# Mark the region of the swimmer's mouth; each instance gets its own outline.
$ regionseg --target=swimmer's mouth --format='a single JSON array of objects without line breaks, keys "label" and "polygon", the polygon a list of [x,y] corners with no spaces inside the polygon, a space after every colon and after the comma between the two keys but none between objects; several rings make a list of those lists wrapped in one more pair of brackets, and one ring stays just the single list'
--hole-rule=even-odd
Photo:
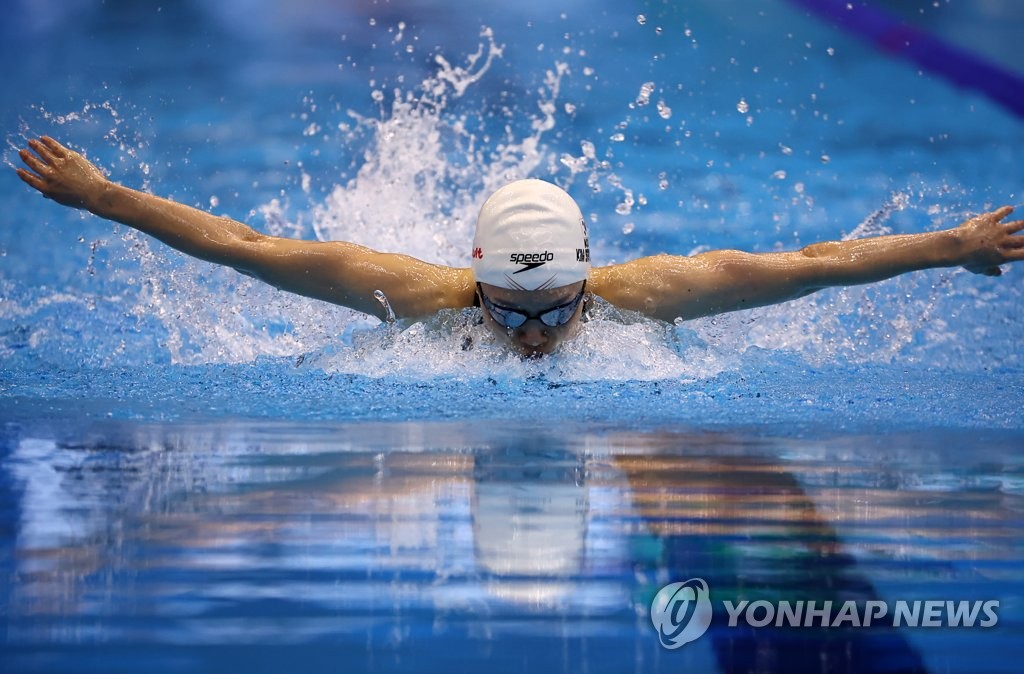
[{"label": "swimmer's mouth", "polygon": [[522,359],[525,360],[538,360],[557,351],[558,345],[540,348],[520,346],[518,350]]}]

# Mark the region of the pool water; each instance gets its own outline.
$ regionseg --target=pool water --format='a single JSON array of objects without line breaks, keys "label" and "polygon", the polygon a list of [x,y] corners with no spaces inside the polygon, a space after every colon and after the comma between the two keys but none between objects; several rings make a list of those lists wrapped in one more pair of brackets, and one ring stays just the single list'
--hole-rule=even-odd
[{"label": "pool water", "polygon": [[[489,338],[472,309],[388,326],[339,308],[294,297],[182,256],[131,231],[42,201],[6,170],[0,193],[6,224],[0,231],[0,610],[2,671],[505,671],[1017,671],[1023,642],[1022,289],[1016,267],[997,280],[954,269],[931,270],[866,287],[829,290],[783,305],[669,326],[596,303],[580,336],[552,358],[523,362]],[[565,186],[582,204],[597,264],[662,252],[685,254],[710,248],[792,249],[817,240],[938,229],[1000,204],[1019,205],[1022,120],[982,86],[968,89],[807,12],[803,2],[535,3],[468,9],[457,3],[130,3],[12,3],[2,11],[4,162],[13,166],[25,137],[46,132],[85,152],[116,180],[290,237],[350,240],[447,264],[467,265],[474,215],[488,191],[515,177],[544,177]],[[1000,602],[990,627],[730,626],[725,602]],[[1024,71],[1016,40],[1024,18],[1015,2],[865,3],[1011,74]],[[662,586],[693,578],[707,581],[714,611],[707,634],[675,650],[661,646],[650,606]]]}]

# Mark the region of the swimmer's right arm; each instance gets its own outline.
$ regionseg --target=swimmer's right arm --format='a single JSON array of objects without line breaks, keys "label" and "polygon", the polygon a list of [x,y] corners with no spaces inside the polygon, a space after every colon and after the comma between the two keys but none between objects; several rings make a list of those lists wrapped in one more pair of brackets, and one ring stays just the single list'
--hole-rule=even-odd
[{"label": "swimmer's right arm", "polygon": [[196,258],[230,267],[287,291],[334,303],[384,318],[386,311],[373,294],[381,289],[397,317],[429,315],[443,308],[459,308],[472,305],[474,294],[471,270],[432,265],[408,256],[380,253],[353,243],[304,241],[264,235],[239,222],[111,182],[84,157],[47,136],[28,141],[29,148],[18,153],[27,168],[16,169],[20,178],[48,198],[67,206],[87,210],[101,217],[130,226]]}]

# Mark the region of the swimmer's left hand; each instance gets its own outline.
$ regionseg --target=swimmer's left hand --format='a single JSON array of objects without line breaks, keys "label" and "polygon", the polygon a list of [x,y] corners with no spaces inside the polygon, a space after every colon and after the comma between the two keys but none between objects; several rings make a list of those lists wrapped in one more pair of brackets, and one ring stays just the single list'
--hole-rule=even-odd
[{"label": "swimmer's left hand", "polygon": [[1024,220],[1002,222],[1014,209],[1009,206],[1005,206],[994,211],[982,214],[966,221],[953,230],[962,246],[962,267],[973,273],[991,276],[999,276],[1002,272],[999,265],[1010,262],[1024,260],[1024,235],[1018,233],[1024,230]]}]

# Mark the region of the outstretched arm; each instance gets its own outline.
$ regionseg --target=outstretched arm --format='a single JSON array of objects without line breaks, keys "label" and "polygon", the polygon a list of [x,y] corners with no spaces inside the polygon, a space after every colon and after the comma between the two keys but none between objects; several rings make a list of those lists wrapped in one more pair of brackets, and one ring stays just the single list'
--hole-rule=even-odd
[{"label": "outstretched arm", "polygon": [[662,255],[644,258],[627,263],[592,270],[594,292],[615,305],[668,321],[678,318],[688,319],[778,303],[802,297],[826,287],[870,283],[912,271],[938,267],[963,266],[971,272],[988,275],[1000,275],[1000,264],[1024,259],[1024,221],[1001,222],[1014,210],[1007,206],[968,220],[954,229],[917,234],[885,236],[837,242],[816,243],[794,252],[754,254],[730,250],[713,251],[690,257]]},{"label": "outstretched arm", "polygon": [[194,257],[230,267],[287,291],[338,304],[384,318],[386,312],[373,293],[381,289],[398,317],[427,315],[445,307],[455,308],[472,305],[474,291],[470,270],[429,264],[408,256],[380,253],[352,243],[303,241],[264,235],[239,222],[112,183],[84,157],[46,136],[28,142],[29,148],[18,153],[27,168],[16,169],[20,178],[45,196],[67,206],[84,209],[99,216],[132,227]]}]

